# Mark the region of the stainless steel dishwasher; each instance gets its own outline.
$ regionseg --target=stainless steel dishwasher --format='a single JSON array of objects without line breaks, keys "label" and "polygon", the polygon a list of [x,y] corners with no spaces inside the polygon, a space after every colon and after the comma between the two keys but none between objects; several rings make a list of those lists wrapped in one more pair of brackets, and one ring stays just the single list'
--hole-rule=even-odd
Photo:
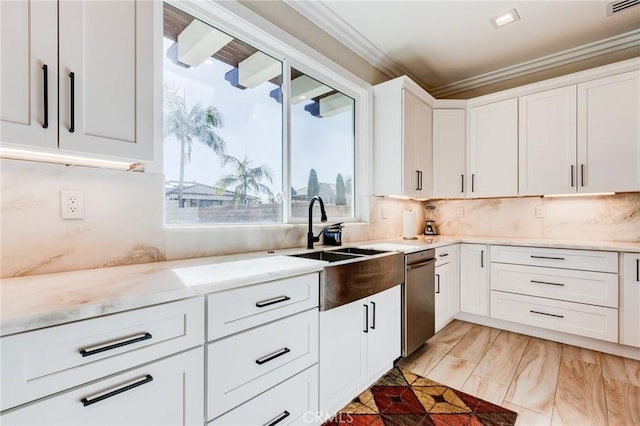
[{"label": "stainless steel dishwasher", "polygon": [[428,339],[435,334],[435,249],[429,249],[405,254],[405,264],[406,268],[403,298],[403,348],[402,355],[406,357],[418,348]]}]

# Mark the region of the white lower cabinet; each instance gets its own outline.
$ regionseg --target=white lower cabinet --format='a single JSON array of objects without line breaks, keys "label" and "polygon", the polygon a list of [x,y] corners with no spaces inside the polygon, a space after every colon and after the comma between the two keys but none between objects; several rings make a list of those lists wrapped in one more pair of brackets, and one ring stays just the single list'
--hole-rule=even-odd
[{"label": "white lower cabinet", "polygon": [[458,245],[449,246],[436,248],[435,287],[435,331],[437,332],[449,322],[451,321],[459,309],[459,274]]},{"label": "white lower cabinet", "polygon": [[369,297],[332,309],[320,313],[320,340],[319,379],[320,413],[330,417],[349,402],[382,374],[392,367],[394,360],[401,355],[401,286],[397,286]]},{"label": "white lower cabinet", "polygon": [[483,244],[465,244],[460,244],[460,311],[475,314],[489,316],[489,269],[488,246]]},{"label": "white lower cabinet", "polygon": [[618,309],[529,296],[498,291],[491,291],[491,317],[572,334],[618,343]]},{"label": "white lower cabinet", "polygon": [[620,343],[626,345],[640,347],[640,253],[621,253],[621,269],[622,273],[620,281]]},{"label": "white lower cabinet", "polygon": [[41,425],[45,424],[90,426],[101,425],[202,425],[204,418],[204,364],[202,346],[183,353],[159,360],[137,368],[18,408],[4,413],[0,417],[0,422],[5,425]]},{"label": "white lower cabinet", "polygon": [[233,410],[208,423],[212,426],[278,425],[302,424],[311,424],[318,420],[324,419],[318,411],[318,366],[314,365],[277,386],[259,395]]},{"label": "white lower cabinet", "polygon": [[207,419],[213,419],[316,363],[318,359],[318,311],[313,309],[210,343],[207,347]]}]

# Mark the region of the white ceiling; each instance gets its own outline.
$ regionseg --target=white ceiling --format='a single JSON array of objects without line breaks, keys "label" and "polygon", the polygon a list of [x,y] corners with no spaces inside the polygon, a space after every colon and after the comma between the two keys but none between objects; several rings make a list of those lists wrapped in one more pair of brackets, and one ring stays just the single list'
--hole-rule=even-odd
[{"label": "white ceiling", "polygon": [[[640,56],[640,4],[607,18],[606,1],[409,1],[285,0],[286,3],[368,61],[391,76],[407,74],[437,97],[453,97],[458,93],[565,65],[604,57],[621,58],[611,53],[624,51],[627,57]],[[488,19],[515,7],[522,19],[497,30]]]}]

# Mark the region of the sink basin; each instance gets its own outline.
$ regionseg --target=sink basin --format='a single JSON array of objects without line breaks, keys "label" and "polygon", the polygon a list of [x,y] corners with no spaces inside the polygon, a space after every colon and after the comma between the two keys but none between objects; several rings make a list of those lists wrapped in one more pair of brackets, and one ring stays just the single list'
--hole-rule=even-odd
[{"label": "sink basin", "polygon": [[320,310],[325,311],[369,296],[403,283],[404,279],[404,254],[399,252],[374,250],[351,247],[319,251],[290,255],[297,257],[328,261],[323,270],[320,289]]},{"label": "sink basin", "polygon": [[360,256],[343,253],[339,252],[329,251],[317,251],[313,252],[304,253],[296,254],[290,256],[326,261],[329,262],[335,262],[352,259],[360,257]]},{"label": "sink basin", "polygon": [[387,251],[353,247],[345,247],[347,248],[336,249],[332,249],[331,252],[340,253],[345,253],[358,255],[363,256],[368,256],[380,254],[387,253]]}]

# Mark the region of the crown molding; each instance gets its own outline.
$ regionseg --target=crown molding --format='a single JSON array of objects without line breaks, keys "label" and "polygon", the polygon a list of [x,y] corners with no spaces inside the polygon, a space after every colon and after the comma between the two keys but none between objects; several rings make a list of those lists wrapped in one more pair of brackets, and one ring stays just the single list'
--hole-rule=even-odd
[{"label": "crown molding", "polygon": [[411,75],[406,69],[393,61],[387,56],[377,47],[345,21],[322,1],[282,0],[289,6],[308,19],[348,48],[374,66],[389,76],[393,78],[403,75]]},{"label": "crown molding", "polygon": [[[493,84],[575,62],[581,61],[621,50],[640,46],[640,30],[634,30],[629,32],[546,56],[434,88],[426,88],[435,98],[443,97]],[[284,0],[286,4],[307,18],[365,60],[392,78],[403,75],[407,75],[416,81],[421,81],[399,64],[394,62],[372,43],[352,27],[322,1]]]},{"label": "crown molding", "polygon": [[640,47],[640,30],[634,30],[629,32],[570,49],[487,73],[438,87],[430,90],[431,94],[436,97],[443,97],[507,80],[539,72],[560,66],[593,58],[620,50],[636,47]]}]

